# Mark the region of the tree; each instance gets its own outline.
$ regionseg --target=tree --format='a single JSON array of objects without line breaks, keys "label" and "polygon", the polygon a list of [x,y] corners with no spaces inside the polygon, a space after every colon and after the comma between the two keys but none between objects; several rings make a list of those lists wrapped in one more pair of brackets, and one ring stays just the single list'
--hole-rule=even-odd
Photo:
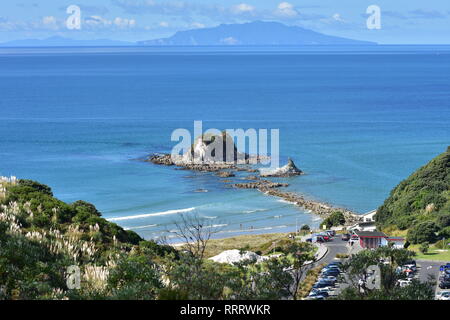
[{"label": "tree", "polygon": [[412,227],[408,232],[407,237],[408,241],[414,244],[419,244],[425,242],[434,243],[437,239],[437,233],[439,229],[435,222],[429,221],[425,221],[427,222],[420,223]]},{"label": "tree", "polygon": [[345,224],[346,220],[344,214],[340,211],[335,211],[322,222],[321,226],[326,226],[326,228],[330,228],[335,226],[339,226]]},{"label": "tree", "polygon": [[177,238],[183,241],[183,249],[189,252],[194,257],[200,260],[203,260],[206,248],[209,241],[214,233],[218,232],[218,228],[215,227],[205,219],[199,217],[198,214],[191,215],[179,214],[179,221],[174,221],[175,229],[168,232],[173,234],[175,238]]},{"label": "tree", "polygon": [[122,255],[114,268],[112,268],[108,277],[108,288],[111,292],[112,299],[127,299],[134,300],[151,299],[155,299],[157,292],[163,286],[160,279],[160,275],[154,263],[147,256],[141,255]]},{"label": "tree", "polygon": [[293,277],[285,270],[292,267],[290,261],[285,257],[274,258],[258,263],[256,261],[246,260],[235,264],[232,268],[233,271],[228,278],[227,286],[229,290],[228,298],[238,300],[276,300],[285,299],[290,296],[290,289],[293,283]]},{"label": "tree", "polygon": [[423,242],[422,244],[421,242],[419,249],[422,254],[426,254],[428,252],[429,248],[429,243],[427,242]]},{"label": "tree", "polygon": [[299,229],[302,231],[310,231],[311,229],[309,225],[306,224],[304,225]]},{"label": "tree", "polygon": [[[346,282],[350,285],[338,295],[337,299],[348,300],[369,300],[373,299],[380,300],[393,300],[397,299],[414,300],[422,299],[426,300],[434,298],[433,283],[431,280],[424,283],[417,281],[413,281],[408,287],[399,287],[397,284],[399,279],[406,277],[399,271],[398,267],[411,260],[415,253],[404,249],[398,249],[390,247],[382,247],[375,250],[364,250],[354,255],[343,265],[343,269],[347,272]],[[370,288],[365,282],[360,288],[359,284],[361,279],[365,280],[369,278],[369,266],[377,266],[380,271],[380,288]]]},{"label": "tree", "polygon": [[314,253],[315,253],[314,246],[309,243],[292,241],[286,248],[284,252],[286,253],[291,265],[291,270],[290,272],[293,279],[293,283],[288,289],[289,294],[292,299],[296,300],[298,291],[302,280],[304,276],[308,269],[308,267],[305,267],[306,262],[314,262],[315,258]]}]

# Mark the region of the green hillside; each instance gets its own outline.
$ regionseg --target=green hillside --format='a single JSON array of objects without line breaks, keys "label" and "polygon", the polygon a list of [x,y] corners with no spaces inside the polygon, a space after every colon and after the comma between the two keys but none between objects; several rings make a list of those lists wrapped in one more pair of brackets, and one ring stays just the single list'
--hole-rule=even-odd
[{"label": "green hillside", "polygon": [[104,219],[94,205],[80,200],[70,204],[57,200],[48,186],[29,180],[17,180],[0,179],[0,300],[61,299],[207,299],[281,299],[288,296],[296,297],[299,284],[285,270],[299,263],[312,260],[315,251],[313,245],[290,240],[286,254],[257,264],[255,260],[233,265],[225,265],[205,259],[206,246],[214,227],[194,215],[184,216],[178,235],[188,243],[178,250],[171,246],[144,240],[137,234]]},{"label": "green hillside", "polygon": [[435,242],[443,237],[450,238],[450,147],[448,147],[446,152],[441,154],[419,169],[391,191],[390,195],[378,209],[376,219],[378,227],[382,229],[389,227],[393,227],[403,230],[408,229],[408,240],[412,243]]}]

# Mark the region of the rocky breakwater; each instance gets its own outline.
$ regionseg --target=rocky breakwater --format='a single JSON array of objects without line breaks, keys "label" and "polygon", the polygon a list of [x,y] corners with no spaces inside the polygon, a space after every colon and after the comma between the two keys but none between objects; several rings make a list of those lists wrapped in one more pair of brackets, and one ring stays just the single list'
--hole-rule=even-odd
[{"label": "rocky breakwater", "polygon": [[331,205],[325,203],[307,199],[303,196],[296,193],[277,190],[272,188],[268,189],[261,189],[259,190],[270,196],[275,196],[281,198],[286,201],[290,202],[307,210],[309,210],[315,214],[320,215],[318,216],[326,217],[337,211],[339,211],[343,213],[346,219],[346,224],[352,224],[361,220],[360,216],[356,213],[348,209],[335,207]]},{"label": "rocky breakwater", "polygon": [[240,183],[235,184],[231,185],[235,188],[242,189],[257,189],[261,191],[268,189],[273,189],[275,188],[286,187],[290,185],[286,183],[274,182],[267,180],[259,180],[254,182]]},{"label": "rocky breakwater", "polygon": [[235,174],[233,172],[227,171],[219,171],[216,175],[223,178],[235,177]]}]

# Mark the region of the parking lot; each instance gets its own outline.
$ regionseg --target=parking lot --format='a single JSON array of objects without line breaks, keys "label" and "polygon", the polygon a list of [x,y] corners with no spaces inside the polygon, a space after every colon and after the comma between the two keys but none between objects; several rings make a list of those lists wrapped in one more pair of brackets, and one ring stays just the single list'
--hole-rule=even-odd
[{"label": "parking lot", "polygon": [[[316,266],[325,265],[325,267],[322,271],[309,295],[306,299],[311,300],[323,300],[337,295],[347,284],[341,280],[345,279],[345,275],[339,267],[340,265],[339,259],[336,259],[336,255],[340,253],[348,253],[349,249],[347,242],[342,240],[341,235],[335,235],[332,240],[319,244],[322,246],[326,246],[328,250],[327,254],[320,260],[315,263]],[[399,268],[399,272],[403,272],[407,277],[403,280],[398,281],[398,285],[402,286],[406,286],[414,279],[425,282],[431,279],[436,282],[435,288],[435,293],[436,299],[443,300],[450,300],[450,288],[440,289],[439,285],[444,278],[450,279],[450,263],[448,267],[447,275],[439,269],[447,263],[420,260],[418,261],[412,261],[406,265]]]},{"label": "parking lot", "polygon": [[447,264],[443,262],[437,262],[421,260],[418,262],[419,276],[419,280],[424,282],[430,279],[436,281],[435,291],[435,295],[438,299],[444,292],[450,292],[450,289],[443,289],[439,288],[440,279],[444,274],[440,270],[440,266]]},{"label": "parking lot", "polygon": [[321,259],[315,263],[316,266],[325,265],[325,267],[322,271],[320,276],[313,289],[311,290],[310,295],[305,299],[312,300],[321,300],[336,296],[339,292],[346,284],[341,283],[339,279],[343,274],[339,267],[339,259],[336,259],[336,255],[348,253],[347,241],[343,241],[341,235],[336,234],[331,240],[320,244],[322,246],[326,246],[328,250],[327,254]]}]

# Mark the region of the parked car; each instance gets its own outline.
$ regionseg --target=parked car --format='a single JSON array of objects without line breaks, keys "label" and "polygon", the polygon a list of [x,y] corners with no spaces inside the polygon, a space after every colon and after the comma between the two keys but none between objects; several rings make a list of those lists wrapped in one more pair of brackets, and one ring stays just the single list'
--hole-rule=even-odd
[{"label": "parked car", "polygon": [[340,261],[334,261],[330,262],[327,266],[329,267],[330,266],[335,266],[339,267],[343,265],[344,264]]},{"label": "parked car", "polygon": [[329,241],[331,241],[331,237],[329,235],[321,233],[319,236],[323,238],[324,240],[328,242]]},{"label": "parked car", "polygon": [[340,269],[338,266],[333,265],[331,266],[327,266],[322,269],[322,273],[327,272],[335,272],[340,273],[341,270]]},{"label": "parked car", "polygon": [[307,300],[325,300],[325,296],[317,294],[318,295],[309,295],[304,299]]},{"label": "parked car", "polygon": [[330,263],[329,262],[328,266],[332,266],[332,265],[340,267],[344,264],[340,261],[334,261]]},{"label": "parked car", "polygon": [[441,281],[439,284],[439,288],[444,289],[450,289],[450,280],[446,280],[448,281]]},{"label": "parked car", "polygon": [[326,232],[330,234],[330,236],[334,237],[336,234],[337,233],[333,230],[327,230]]},{"label": "parked car", "polygon": [[411,270],[413,272],[417,271],[416,262],[414,261],[410,261],[406,263],[402,266],[407,270]]},{"label": "parked car", "polygon": [[337,278],[334,276],[323,276],[319,277],[318,281],[328,281],[334,284],[337,282]]},{"label": "parked car", "polygon": [[342,240],[345,241],[351,240],[350,239],[350,234],[343,234],[342,236]]},{"label": "parked car", "polygon": [[328,270],[323,272],[322,271],[321,276],[332,276],[337,277],[340,273],[340,271],[338,270]]},{"label": "parked car", "polygon": [[316,242],[320,243],[324,243],[325,241],[326,240],[322,237],[317,237]]},{"label": "parked car", "polygon": [[341,272],[340,268],[336,266],[336,267],[331,266],[329,267],[325,267],[322,269],[322,273],[329,272],[335,272],[339,273]]},{"label": "parked car", "polygon": [[445,274],[440,275],[439,277],[439,281],[450,281],[450,275],[443,273]]},{"label": "parked car", "polygon": [[333,284],[337,281],[334,279],[329,279],[325,278],[329,276],[327,275],[321,275],[317,281],[317,282],[321,282]]},{"label": "parked car", "polygon": [[413,279],[401,279],[397,281],[398,285],[401,287],[405,287],[411,284],[412,280]]},{"label": "parked car", "polygon": [[322,282],[316,282],[313,286],[312,288],[315,289],[325,289],[332,290],[332,286],[326,283]]},{"label": "parked car", "polygon": [[447,265],[441,265],[440,267],[440,271],[444,271],[450,269],[450,263],[445,264]]},{"label": "parked car", "polygon": [[328,298],[329,296],[328,292],[324,291],[316,292],[318,291],[313,292],[315,291],[311,291],[309,295],[308,295],[309,297],[314,296],[323,296],[324,298]]},{"label": "parked car", "polygon": [[325,292],[328,296],[333,291],[331,287],[326,287],[324,288],[315,288],[314,290],[314,288],[310,291],[313,292],[320,293]]},{"label": "parked car", "polygon": [[308,238],[307,237],[306,242],[312,242],[312,238]]},{"label": "parked car", "polygon": [[317,282],[316,282],[315,286],[318,286],[314,288],[314,285],[313,288],[314,289],[329,288],[327,289],[332,290],[335,286],[336,285],[332,282],[324,281],[319,281]]},{"label": "parked car", "polygon": [[436,300],[450,300],[450,291],[443,291],[439,293],[436,296]]}]

